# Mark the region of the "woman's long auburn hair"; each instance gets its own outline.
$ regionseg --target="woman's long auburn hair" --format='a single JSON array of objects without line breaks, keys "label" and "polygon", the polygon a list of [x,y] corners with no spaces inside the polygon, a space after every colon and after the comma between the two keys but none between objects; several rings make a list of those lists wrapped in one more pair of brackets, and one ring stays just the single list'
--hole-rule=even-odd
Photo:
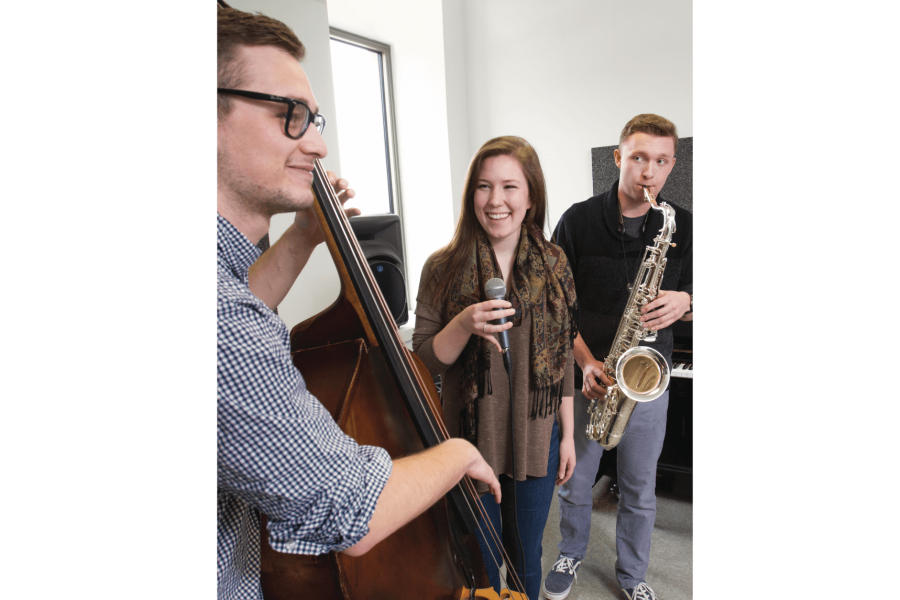
[{"label": "woman's long auburn hair", "polygon": [[544,222],[546,217],[546,184],[537,153],[525,139],[515,136],[503,136],[489,140],[476,153],[470,163],[466,177],[462,206],[454,235],[449,244],[435,253],[432,265],[433,280],[429,284],[433,285],[433,292],[429,295],[435,308],[442,307],[449,294],[456,273],[460,271],[468,260],[475,246],[477,231],[483,229],[475,214],[474,201],[474,193],[483,163],[486,159],[496,156],[506,155],[514,158],[519,162],[528,185],[529,198],[532,204],[523,220],[526,225],[536,224],[542,238]]}]

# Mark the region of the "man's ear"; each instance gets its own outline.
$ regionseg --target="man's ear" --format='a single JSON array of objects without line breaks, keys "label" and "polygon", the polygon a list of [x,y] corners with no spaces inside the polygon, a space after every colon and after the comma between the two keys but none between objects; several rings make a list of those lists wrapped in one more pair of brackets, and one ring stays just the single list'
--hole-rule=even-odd
[{"label": "man's ear", "polygon": [[618,148],[617,148],[615,149],[614,150],[614,158],[617,168],[621,168],[621,155]]}]

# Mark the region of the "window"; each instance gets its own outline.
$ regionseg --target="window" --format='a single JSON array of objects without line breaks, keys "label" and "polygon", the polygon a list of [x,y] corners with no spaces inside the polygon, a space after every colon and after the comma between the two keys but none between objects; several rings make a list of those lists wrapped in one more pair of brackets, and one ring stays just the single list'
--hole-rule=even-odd
[{"label": "window", "polygon": [[333,28],[331,28],[331,51],[335,96],[335,105],[342,176],[346,175],[357,195],[353,202],[366,215],[386,213],[398,214],[400,206],[391,86],[390,46]]}]

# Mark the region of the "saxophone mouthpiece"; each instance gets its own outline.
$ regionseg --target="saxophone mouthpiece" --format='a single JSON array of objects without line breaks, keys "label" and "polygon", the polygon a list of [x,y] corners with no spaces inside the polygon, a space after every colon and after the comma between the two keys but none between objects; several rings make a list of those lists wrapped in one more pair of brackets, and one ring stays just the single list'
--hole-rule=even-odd
[{"label": "saxophone mouthpiece", "polygon": [[648,189],[649,188],[644,187],[643,190],[644,196],[644,200],[654,206],[658,206],[654,198],[650,193]]}]

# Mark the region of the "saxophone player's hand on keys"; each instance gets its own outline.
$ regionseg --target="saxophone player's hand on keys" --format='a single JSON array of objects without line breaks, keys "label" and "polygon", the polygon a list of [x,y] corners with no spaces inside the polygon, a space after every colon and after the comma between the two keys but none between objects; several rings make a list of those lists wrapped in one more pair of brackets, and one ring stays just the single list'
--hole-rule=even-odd
[{"label": "saxophone player's hand on keys", "polygon": [[583,378],[582,393],[587,399],[592,400],[605,397],[608,387],[614,383],[609,379],[604,372],[604,363],[595,359],[592,353],[579,332],[574,341],[574,355],[576,363],[581,369],[583,373]]},{"label": "saxophone player's hand on keys", "polygon": [[582,364],[583,378],[582,394],[588,399],[601,399],[606,396],[607,388],[613,384],[612,380],[604,373],[604,362],[588,359]]},{"label": "saxophone player's hand on keys", "polygon": [[645,328],[656,330],[664,329],[679,319],[689,310],[691,299],[689,293],[669,290],[661,290],[656,298],[641,309],[642,315],[641,320]]}]

